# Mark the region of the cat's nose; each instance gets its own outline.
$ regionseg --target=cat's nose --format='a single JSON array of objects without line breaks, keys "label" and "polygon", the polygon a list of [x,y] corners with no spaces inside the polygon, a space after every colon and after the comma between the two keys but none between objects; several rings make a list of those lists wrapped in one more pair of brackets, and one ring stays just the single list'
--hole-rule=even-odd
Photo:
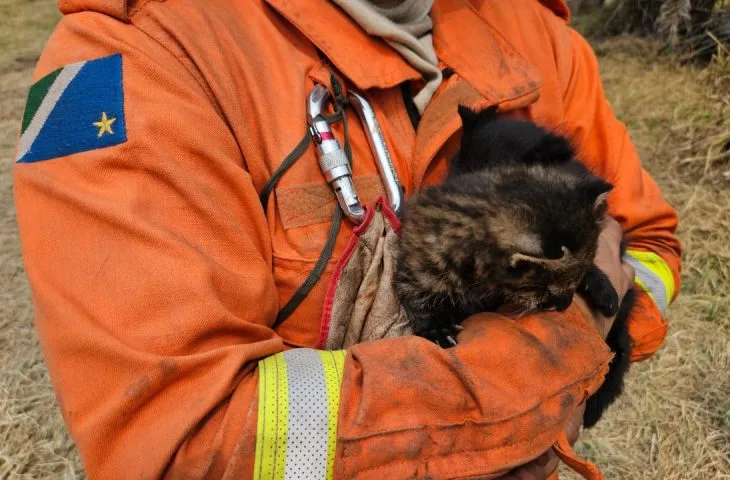
[{"label": "cat's nose", "polygon": [[551,302],[555,307],[557,311],[563,311],[567,309],[571,305],[573,297],[572,293],[563,295],[555,296],[551,299]]}]

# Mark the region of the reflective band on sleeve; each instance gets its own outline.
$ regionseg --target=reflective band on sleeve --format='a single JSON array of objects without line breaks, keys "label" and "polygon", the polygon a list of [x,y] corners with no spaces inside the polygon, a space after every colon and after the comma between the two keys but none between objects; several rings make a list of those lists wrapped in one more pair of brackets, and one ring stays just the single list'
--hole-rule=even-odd
[{"label": "reflective band on sleeve", "polygon": [[259,405],[254,480],[270,480],[315,478],[332,479],[337,429],[337,419],[345,355],[345,351],[321,351],[310,349],[295,349],[266,358],[259,362]]},{"label": "reflective band on sleeve", "polygon": [[637,251],[628,250],[624,257],[624,261],[630,264],[635,269],[636,275],[636,282],[643,290],[647,292],[654,301],[662,315],[665,315],[668,306],[674,296],[675,287],[673,274],[664,260],[656,254],[651,252]]},{"label": "reflective band on sleeve", "polygon": [[278,354],[259,361],[259,401],[255,468],[255,479],[265,479],[280,480],[285,478],[285,466],[288,419],[288,400],[287,367],[283,355]]}]

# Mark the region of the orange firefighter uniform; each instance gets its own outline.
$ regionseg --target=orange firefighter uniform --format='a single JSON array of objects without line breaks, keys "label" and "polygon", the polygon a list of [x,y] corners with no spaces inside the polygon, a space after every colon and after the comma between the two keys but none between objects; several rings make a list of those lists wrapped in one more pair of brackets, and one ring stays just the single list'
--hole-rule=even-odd
[{"label": "orange firefighter uniform", "polygon": [[[343,351],[319,350],[322,307],[329,277],[353,230],[349,223],[340,229],[333,257],[321,280],[294,314],[275,330],[271,328],[279,308],[291,297],[312,268],[325,241],[335,203],[312,146],[281,179],[264,212],[258,193],[305,132],[305,99],[316,81],[330,87],[330,72],[371,102],[407,196],[440,179],[461,135],[456,105],[497,105],[508,114],[532,120],[570,136],[589,168],[615,185],[608,204],[630,239],[630,257],[643,293],[630,325],[637,361],[657,350],[667,330],[662,314],[678,290],[680,245],[675,237],[676,216],[640,163],[624,126],[614,116],[604,96],[594,55],[582,37],[566,25],[568,13],[562,1],[495,1],[436,0],[432,11],[435,50],[444,67],[452,70],[416,126],[405,107],[402,84],[418,85],[419,74],[383,42],[369,37],[330,2],[305,0],[169,0],[58,0],[64,16],[40,58],[24,119],[13,177],[23,253],[32,290],[38,334],[62,413],[91,478],[438,478],[493,477],[535,457],[554,444],[568,415],[601,383],[611,353],[578,307],[513,320],[489,313],[471,318],[456,348],[445,350],[413,336],[361,343]],[[350,121],[355,183],[367,204],[383,191],[362,124]]]}]

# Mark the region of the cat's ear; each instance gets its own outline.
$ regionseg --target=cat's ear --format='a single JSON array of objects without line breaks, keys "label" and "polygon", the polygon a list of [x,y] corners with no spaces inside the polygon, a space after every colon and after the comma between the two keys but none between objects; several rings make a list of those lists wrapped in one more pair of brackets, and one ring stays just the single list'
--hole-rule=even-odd
[{"label": "cat's ear", "polygon": [[479,120],[479,113],[463,105],[458,105],[458,112],[461,118],[464,131],[465,130],[469,130],[476,126]]},{"label": "cat's ear", "polygon": [[607,206],[607,199],[613,187],[611,184],[597,178],[589,183],[587,187],[587,198],[593,205],[593,209],[597,214],[601,214],[605,213]]},{"label": "cat's ear", "polygon": [[458,105],[458,112],[462,121],[463,129],[466,131],[470,130],[477,126],[478,124],[491,121],[497,118],[498,106],[492,106],[479,111],[472,110],[471,108],[462,105]]}]

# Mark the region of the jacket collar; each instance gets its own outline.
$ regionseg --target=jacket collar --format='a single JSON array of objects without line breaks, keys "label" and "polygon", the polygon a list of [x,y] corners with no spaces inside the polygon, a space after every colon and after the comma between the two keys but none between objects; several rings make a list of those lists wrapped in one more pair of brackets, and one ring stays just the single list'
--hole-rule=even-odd
[{"label": "jacket collar", "polygon": [[[513,102],[538,90],[542,83],[536,68],[525,60],[488,19],[480,15],[467,0],[435,0],[431,13],[434,24],[434,44],[438,57],[469,83],[488,103],[497,104]],[[499,2],[494,2],[494,8],[499,8]]]},{"label": "jacket collar", "polygon": [[329,60],[334,66],[360,90],[366,90],[374,87],[387,88],[395,86],[407,80],[414,80],[420,78],[420,74],[403,60],[401,56],[382,40],[370,37],[344,12],[327,0],[265,0],[314,44]]},{"label": "jacket collar", "polygon": [[[417,188],[421,185],[429,165],[446,142],[459,131],[461,124],[456,105],[460,104],[476,108],[480,108],[498,104],[501,111],[524,107],[538,100],[541,81],[536,68],[525,60],[491,23],[465,0],[435,0],[431,13],[434,24],[434,46],[439,59],[458,74],[446,81],[424,111],[417,132],[410,162],[411,184]],[[383,41],[369,36],[343,12],[326,0],[265,0],[308,38],[353,85],[362,91],[372,88],[390,88],[408,80],[419,79],[420,75]],[[499,2],[493,2],[494,8],[499,8]]]},{"label": "jacket collar", "polygon": [[[515,100],[537,90],[541,83],[536,71],[501,35],[497,29],[484,18],[465,0],[435,0],[432,12],[434,24],[434,44],[438,58],[466,80],[485,99],[492,104]],[[332,64],[360,90],[372,88],[389,88],[406,81],[420,78],[420,74],[406,63],[401,56],[380,39],[370,37],[345,13],[328,0],[265,0],[309,39],[329,60]]]}]

